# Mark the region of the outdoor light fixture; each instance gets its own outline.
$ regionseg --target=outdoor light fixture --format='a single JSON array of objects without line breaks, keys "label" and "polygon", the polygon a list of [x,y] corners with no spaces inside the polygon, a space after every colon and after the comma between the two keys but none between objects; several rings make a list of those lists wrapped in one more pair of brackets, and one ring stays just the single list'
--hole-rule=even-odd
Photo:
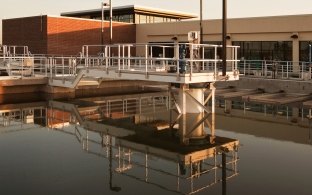
[{"label": "outdoor light fixture", "polygon": [[291,38],[296,39],[299,37],[298,34],[299,33],[293,33],[291,36]]},{"label": "outdoor light fixture", "polygon": [[231,39],[231,37],[232,36],[228,35],[226,37],[227,40]]}]

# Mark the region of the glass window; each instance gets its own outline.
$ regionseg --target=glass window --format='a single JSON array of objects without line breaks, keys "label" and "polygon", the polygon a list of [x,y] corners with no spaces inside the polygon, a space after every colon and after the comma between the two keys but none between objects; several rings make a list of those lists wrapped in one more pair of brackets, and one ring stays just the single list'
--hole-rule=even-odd
[{"label": "glass window", "polygon": [[[215,48],[206,48],[205,50],[204,57],[207,59],[214,59],[215,55]],[[202,43],[206,44],[219,45],[223,44],[221,42],[221,41],[206,41]],[[218,48],[217,49],[217,58],[220,59],[222,54],[222,48],[220,47]]]},{"label": "glass window", "polygon": [[304,61],[308,62],[310,61],[309,57],[310,47],[309,49],[309,44],[311,44],[311,42],[307,41],[300,41],[299,44],[299,59],[300,61]]},{"label": "glass window", "polygon": [[240,46],[240,48],[238,51],[238,56],[239,58],[243,58],[249,60],[274,60],[287,61],[291,61],[292,59],[292,42],[290,41],[249,41],[251,42],[245,41],[235,41],[231,43],[234,45]]},{"label": "glass window", "polygon": [[138,24],[140,23],[140,15],[139,14],[135,14],[135,23],[139,23]]},{"label": "glass window", "polygon": [[138,23],[147,23],[147,19],[146,15],[139,15],[140,17],[140,22]]},{"label": "glass window", "polygon": [[154,19],[154,23],[157,23],[164,22],[164,18],[160,17],[156,17],[155,15]]}]

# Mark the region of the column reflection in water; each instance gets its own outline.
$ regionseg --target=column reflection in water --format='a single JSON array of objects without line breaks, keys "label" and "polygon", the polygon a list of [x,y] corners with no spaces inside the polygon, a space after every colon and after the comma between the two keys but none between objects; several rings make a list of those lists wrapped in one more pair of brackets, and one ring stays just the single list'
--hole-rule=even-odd
[{"label": "column reflection in water", "polygon": [[[94,105],[84,108],[66,103],[58,102],[53,101],[53,110],[56,110],[69,113],[73,116],[67,118],[77,119],[73,123],[80,123],[78,127],[74,128],[73,136],[77,137],[81,136],[80,140],[84,150],[89,154],[95,155],[107,159],[109,163],[109,188],[113,191],[120,191],[123,186],[113,179],[119,174],[152,185],[156,186],[171,192],[178,192],[184,194],[195,193],[206,189],[220,182],[225,182],[224,178],[229,178],[238,175],[237,167],[238,155],[237,156],[238,140],[215,137],[215,141],[212,145],[204,130],[204,120],[214,115],[204,115],[204,113],[188,113],[180,118],[179,125],[184,123],[184,129],[182,134],[178,133],[180,138],[171,135],[171,128],[161,128],[160,130],[147,124],[147,118],[150,123],[154,124],[153,120],[158,122],[161,114],[157,114],[151,113],[144,108],[144,103],[159,113],[161,107],[168,113],[168,106],[150,106],[151,103],[159,101],[159,98],[153,98],[147,101],[135,101],[140,104],[135,113],[127,113],[127,117],[133,120],[128,120],[123,117],[114,119],[115,114],[114,110],[123,113],[121,107],[121,112],[116,108],[112,109],[109,115],[101,114],[101,107],[94,109]],[[227,152],[225,159],[228,167],[222,166],[222,152]],[[196,144],[186,144],[178,140],[186,140],[192,138]],[[64,128],[60,124],[57,128],[63,128],[62,132],[69,131],[70,127]],[[101,119],[94,116],[102,115]],[[66,115],[61,114],[63,120]],[[140,125],[141,121],[145,125]],[[198,109],[204,109],[199,106]],[[167,97],[165,100],[171,99]]]}]

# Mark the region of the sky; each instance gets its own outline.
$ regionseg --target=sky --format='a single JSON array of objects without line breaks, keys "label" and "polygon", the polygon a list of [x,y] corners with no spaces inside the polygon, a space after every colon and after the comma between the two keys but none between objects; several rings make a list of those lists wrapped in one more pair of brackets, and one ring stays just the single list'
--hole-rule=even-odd
[{"label": "sky", "polygon": [[[11,18],[41,15],[60,15],[61,12],[66,12],[90,9],[95,9],[100,8],[102,0],[0,0],[1,5],[0,8],[0,44],[2,39],[2,25],[1,20]],[[227,0],[228,4],[228,17],[231,18],[252,17],[263,16],[286,15],[308,14],[312,14],[312,0]],[[170,10],[174,10],[182,12],[193,13],[199,15],[199,4],[200,0],[112,0],[112,6],[133,5],[139,5]],[[213,19],[222,17],[222,0],[203,0],[203,15],[204,19]],[[103,2],[107,2],[110,0],[103,0]]]}]

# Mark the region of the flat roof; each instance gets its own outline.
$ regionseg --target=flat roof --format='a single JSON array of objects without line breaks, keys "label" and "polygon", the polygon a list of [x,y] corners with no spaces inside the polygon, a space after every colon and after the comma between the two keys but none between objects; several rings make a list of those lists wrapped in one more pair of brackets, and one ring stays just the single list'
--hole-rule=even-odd
[{"label": "flat roof", "polygon": [[[148,7],[135,5],[129,5],[125,6],[119,6],[113,7],[113,10],[117,10],[116,11],[120,10],[124,10],[133,9],[135,13],[140,13],[153,14],[162,16],[166,16],[178,18],[185,19],[197,18],[198,16],[196,14],[188,13],[177,11],[168,10]],[[101,12],[101,9],[99,8],[100,9],[81,10],[80,11],[66,12],[61,13],[61,16],[68,16],[79,15],[96,13]],[[103,10],[107,11],[110,9],[106,8]]]}]

